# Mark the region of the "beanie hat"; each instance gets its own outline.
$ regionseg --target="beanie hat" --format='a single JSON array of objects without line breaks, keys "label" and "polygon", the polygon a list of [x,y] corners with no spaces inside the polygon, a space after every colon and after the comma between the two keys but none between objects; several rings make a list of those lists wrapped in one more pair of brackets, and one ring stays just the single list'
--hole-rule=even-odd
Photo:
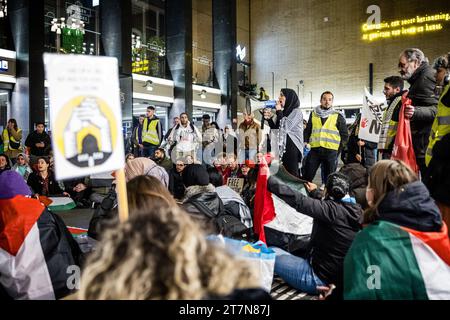
[{"label": "beanie hat", "polygon": [[203,186],[207,186],[209,183],[209,175],[205,167],[199,164],[189,164],[184,170],[182,174],[183,182],[186,187],[195,186],[193,185]]},{"label": "beanie hat", "polygon": [[33,195],[30,189],[22,177],[16,171],[8,170],[0,174],[0,199],[11,199],[18,195],[29,196]]},{"label": "beanie hat", "polygon": [[350,183],[348,177],[341,173],[337,172],[329,175],[326,184],[327,193],[335,200],[340,200],[348,194],[349,192],[350,187]]}]

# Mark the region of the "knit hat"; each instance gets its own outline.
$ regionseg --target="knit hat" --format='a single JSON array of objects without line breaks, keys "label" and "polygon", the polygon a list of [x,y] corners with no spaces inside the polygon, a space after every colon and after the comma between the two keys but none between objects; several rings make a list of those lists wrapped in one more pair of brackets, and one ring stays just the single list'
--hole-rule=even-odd
[{"label": "knit hat", "polygon": [[18,195],[29,196],[33,195],[30,189],[21,176],[15,171],[7,170],[0,174],[0,199],[11,199]]},{"label": "knit hat", "polygon": [[350,183],[348,177],[341,173],[337,172],[329,175],[326,183],[326,187],[328,195],[332,197],[335,200],[339,200],[349,193],[350,185]]},{"label": "knit hat", "polygon": [[182,174],[183,182],[186,187],[188,187],[196,185],[201,186],[205,186],[209,184],[209,175],[205,167],[199,164],[192,164],[187,166],[184,170]]}]

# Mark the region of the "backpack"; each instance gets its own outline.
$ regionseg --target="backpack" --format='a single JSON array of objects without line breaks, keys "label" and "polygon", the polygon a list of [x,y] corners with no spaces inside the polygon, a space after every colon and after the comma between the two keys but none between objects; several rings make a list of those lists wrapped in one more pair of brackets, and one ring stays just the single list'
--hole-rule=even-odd
[{"label": "backpack", "polygon": [[239,219],[232,215],[223,214],[215,218],[215,222],[217,226],[220,233],[221,234],[226,237],[239,240],[245,240],[251,242],[254,240],[254,234],[252,228],[247,228]]},{"label": "backpack", "polygon": [[196,207],[199,211],[203,213],[205,217],[211,219],[216,228],[218,233],[222,234],[223,236],[235,239],[242,240],[252,241],[254,236],[252,228],[248,228],[242,223],[240,219],[232,215],[227,214],[226,210],[221,210],[217,215],[208,208],[204,203],[196,201],[187,201]]}]

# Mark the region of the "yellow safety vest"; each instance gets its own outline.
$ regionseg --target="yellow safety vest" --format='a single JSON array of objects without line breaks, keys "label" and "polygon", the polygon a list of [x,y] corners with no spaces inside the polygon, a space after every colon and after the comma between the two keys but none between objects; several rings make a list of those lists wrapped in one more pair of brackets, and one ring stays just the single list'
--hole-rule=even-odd
[{"label": "yellow safety vest", "polygon": [[449,92],[450,88],[450,83],[445,88],[440,98],[437,110],[437,114],[435,119],[433,123],[430,135],[428,147],[425,156],[425,160],[427,167],[432,159],[432,151],[434,146],[436,142],[440,140],[446,135],[450,133],[450,106],[445,106],[442,101],[442,98]]},{"label": "yellow safety vest", "polygon": [[316,148],[321,147],[332,150],[338,150],[340,145],[341,139],[337,126],[337,122],[339,114],[337,113],[331,114],[323,125],[320,117],[313,111],[312,120],[312,133],[310,138],[310,142],[311,148]]},{"label": "yellow safety vest", "polygon": [[[153,119],[149,120],[147,117],[144,121],[143,125],[142,136],[142,141],[145,142],[149,143],[153,145],[159,145],[160,143],[159,137],[158,135],[157,128],[159,121],[159,119]],[[150,121],[150,124],[147,123]]]},{"label": "yellow safety vest", "polygon": [[[19,145],[19,147],[20,148],[16,149],[11,148],[9,142],[10,140],[16,143],[19,143],[20,141],[21,140],[17,141],[12,135],[10,137],[7,129],[4,129],[3,132],[3,138],[4,152],[9,151],[16,151],[21,149]],[[22,131],[23,130],[19,129],[17,131],[18,133]]]}]

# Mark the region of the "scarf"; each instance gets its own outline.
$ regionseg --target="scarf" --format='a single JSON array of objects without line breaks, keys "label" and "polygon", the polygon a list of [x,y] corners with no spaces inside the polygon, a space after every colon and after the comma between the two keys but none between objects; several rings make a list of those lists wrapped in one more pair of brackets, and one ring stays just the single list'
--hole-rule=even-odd
[{"label": "scarf", "polygon": [[125,168],[125,174],[127,182],[138,176],[145,175],[153,176],[154,177],[161,181],[161,183],[167,187],[168,185],[168,175],[165,169],[157,165],[153,160],[146,158],[140,157],[127,162]]},{"label": "scarf", "polygon": [[299,151],[303,154],[303,115],[300,109],[300,102],[298,97],[294,90],[290,89],[282,89],[281,91],[286,98],[286,100],[283,112],[283,117],[280,122],[279,136],[278,137],[280,159],[282,158],[286,150],[287,136],[289,136]]},{"label": "scarf", "polygon": [[403,95],[399,95],[391,102],[388,108],[384,113],[380,132],[378,147],[379,150],[385,150],[389,147],[387,144],[387,136],[390,122],[392,118],[394,112],[399,102],[401,102],[402,96]]},{"label": "scarf", "polygon": [[317,106],[314,110],[315,113],[321,118],[327,118],[332,114],[336,112],[333,107],[331,107],[328,109],[324,109],[320,106]]}]

